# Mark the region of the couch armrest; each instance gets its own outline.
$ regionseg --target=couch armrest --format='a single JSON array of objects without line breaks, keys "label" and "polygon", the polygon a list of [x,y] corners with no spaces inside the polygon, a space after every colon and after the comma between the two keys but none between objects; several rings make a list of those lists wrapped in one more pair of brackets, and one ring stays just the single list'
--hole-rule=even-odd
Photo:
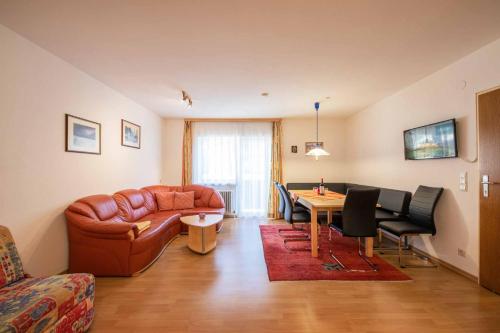
[{"label": "couch armrest", "polygon": [[223,199],[220,193],[216,190],[214,190],[210,198],[209,203],[209,207],[214,208],[225,208],[225,204]]},{"label": "couch armrest", "polygon": [[115,221],[97,221],[84,216],[80,215],[66,209],[65,214],[70,225],[78,230],[87,234],[87,236],[98,238],[129,239],[129,232],[135,228],[135,225],[127,222]]}]

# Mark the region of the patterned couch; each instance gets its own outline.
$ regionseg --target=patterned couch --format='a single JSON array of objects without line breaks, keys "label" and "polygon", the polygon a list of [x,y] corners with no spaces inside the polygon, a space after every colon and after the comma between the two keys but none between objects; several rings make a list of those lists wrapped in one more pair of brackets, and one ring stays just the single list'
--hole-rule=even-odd
[{"label": "patterned couch", "polygon": [[[193,215],[201,213],[212,214],[223,214],[225,210],[225,204],[220,194],[212,188],[198,185],[180,186],[153,185],[140,189],[128,189],[120,191],[112,195],[95,195],[82,198],[70,205],[65,212],[67,220],[69,239],[69,271],[73,273],[78,272],[88,272],[98,276],[131,276],[144,270],[148,267],[158,258],[169,243],[178,235],[184,231],[180,221],[180,216]],[[184,193],[188,192],[193,195],[194,200],[191,207],[177,208],[162,210],[157,200],[158,195],[165,192]],[[137,233],[137,226],[134,222],[151,221],[150,228],[141,233]],[[217,227],[218,232],[222,226],[221,222]]]},{"label": "patterned couch", "polygon": [[89,274],[77,274],[57,275],[45,278],[31,278],[24,274],[22,264],[11,235],[7,228],[0,225],[0,333],[33,332],[84,332],[90,327],[94,314],[93,304],[94,294],[94,277]]}]

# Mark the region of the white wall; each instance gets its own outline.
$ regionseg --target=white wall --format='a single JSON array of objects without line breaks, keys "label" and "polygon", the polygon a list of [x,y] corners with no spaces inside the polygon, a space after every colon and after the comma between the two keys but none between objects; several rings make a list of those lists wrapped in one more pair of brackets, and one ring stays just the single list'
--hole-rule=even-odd
[{"label": "white wall", "polygon": [[[136,188],[160,182],[161,172],[161,118],[147,110],[39,47],[0,25],[0,153],[0,223],[10,228],[16,241],[26,272],[37,275],[57,273],[67,269],[68,251],[64,209],[74,200],[87,195],[112,192],[126,188]],[[64,116],[65,112],[101,123],[102,129],[102,155],[94,155],[65,152]],[[121,118],[142,125],[142,149],[127,148],[120,145]]]},{"label": "white wall", "polygon": [[[324,178],[325,182],[342,182],[346,178],[345,157],[345,121],[340,118],[335,118],[321,117],[320,111],[319,126],[319,141],[324,141],[324,148],[332,155],[323,157],[316,160],[312,157],[305,155],[305,142],[314,142],[316,139],[316,126],[315,117],[301,118],[287,118],[283,120],[283,165],[284,183],[291,182],[320,182],[321,178]],[[292,153],[291,148],[292,144],[298,146],[298,153]]]},{"label": "white wall", "polygon": [[[437,236],[432,238],[425,237],[415,242],[416,246],[474,275],[478,275],[478,193],[479,185],[478,164],[466,161],[476,159],[475,104],[475,93],[500,85],[500,39],[493,43],[475,52],[455,63],[412,85],[347,119],[347,162],[349,180],[358,183],[402,189],[414,192],[419,184],[444,187],[445,191],[437,208],[436,216]],[[447,119],[456,118],[458,122],[459,158],[443,160],[404,161],[403,130]],[[469,173],[469,192],[461,192],[458,188],[459,174],[462,170]],[[458,256],[458,248],[464,249],[467,253],[466,258]]]},{"label": "white wall", "polygon": [[[344,120],[339,118],[320,118],[320,141],[324,141],[326,150],[332,154],[317,161],[311,157],[305,156],[305,141],[315,141],[315,118],[288,118],[283,120],[283,164],[284,182],[319,182],[321,177],[328,181],[343,181],[346,176],[344,157]],[[183,119],[163,119],[163,151],[164,161],[162,177],[162,183],[172,185],[181,184],[182,176],[182,165]],[[291,145],[298,145],[298,154],[291,153]]]},{"label": "white wall", "polygon": [[162,177],[161,182],[167,185],[181,185],[182,181],[182,160],[183,144],[184,120],[176,118],[174,119],[163,119],[163,137],[162,141],[163,163]]}]

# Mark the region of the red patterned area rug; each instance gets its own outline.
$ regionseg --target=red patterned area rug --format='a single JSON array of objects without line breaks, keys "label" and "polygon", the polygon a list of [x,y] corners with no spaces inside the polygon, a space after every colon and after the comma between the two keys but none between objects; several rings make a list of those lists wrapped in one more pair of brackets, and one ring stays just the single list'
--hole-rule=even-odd
[{"label": "red patterned area rug", "polygon": [[[268,275],[270,281],[317,280],[374,281],[409,281],[411,278],[375,254],[370,260],[378,266],[378,271],[371,271],[369,266],[363,259],[358,256],[358,244],[356,238],[343,237],[337,232],[332,233],[333,237],[332,241],[328,241],[328,228],[323,225],[320,237],[320,246],[319,255],[316,259],[311,256],[310,251],[291,251],[284,246],[283,238],[279,235],[278,230],[292,227],[285,225],[260,225],[260,229]],[[346,270],[338,270],[329,254],[330,247],[338,259],[346,266]],[[290,248],[301,248],[310,247],[310,242],[290,242],[286,245]],[[295,231],[285,231],[286,235],[297,235]]]}]

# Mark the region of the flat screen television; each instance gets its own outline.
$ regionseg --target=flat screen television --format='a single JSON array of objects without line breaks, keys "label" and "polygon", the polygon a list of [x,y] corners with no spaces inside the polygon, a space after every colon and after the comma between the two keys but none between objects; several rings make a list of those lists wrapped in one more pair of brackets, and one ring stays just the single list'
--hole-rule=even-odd
[{"label": "flat screen television", "polygon": [[404,131],[405,157],[406,160],[438,159],[443,158],[453,158],[458,156],[456,133],[456,126],[455,119],[448,120],[432,124],[411,129]]}]

